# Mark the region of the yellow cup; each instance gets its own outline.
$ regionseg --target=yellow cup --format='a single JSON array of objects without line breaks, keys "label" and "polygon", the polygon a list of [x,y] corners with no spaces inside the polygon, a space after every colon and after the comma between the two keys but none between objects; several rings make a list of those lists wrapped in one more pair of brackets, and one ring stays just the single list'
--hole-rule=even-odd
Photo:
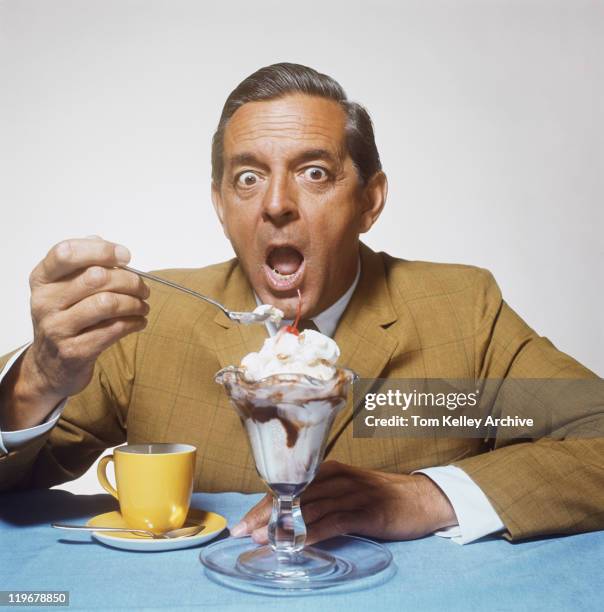
[{"label": "yellow cup", "polygon": [[[157,534],[181,527],[185,522],[189,508],[193,485],[196,451],[194,445],[158,443],[154,444],[127,445],[115,449],[114,454],[103,457],[98,464],[97,475],[102,487],[119,501],[122,517],[129,527],[150,530]],[[117,491],[108,481],[106,471],[108,463],[114,461]]]}]

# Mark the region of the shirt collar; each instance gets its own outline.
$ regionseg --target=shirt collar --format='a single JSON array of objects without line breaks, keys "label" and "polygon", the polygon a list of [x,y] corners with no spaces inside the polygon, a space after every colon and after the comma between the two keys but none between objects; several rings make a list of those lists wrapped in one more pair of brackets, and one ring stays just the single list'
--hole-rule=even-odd
[{"label": "shirt collar", "polygon": [[[332,305],[311,319],[315,324],[321,333],[330,337],[334,335],[336,329],[339,321],[350,300],[359,281],[361,269],[360,259],[359,257],[356,276],[351,285],[343,295]],[[267,320],[265,324],[270,336],[275,335],[278,330],[277,326],[273,323]],[[283,320],[281,325],[287,325],[293,322],[290,320]],[[262,303],[258,296],[254,293],[257,305]]]}]

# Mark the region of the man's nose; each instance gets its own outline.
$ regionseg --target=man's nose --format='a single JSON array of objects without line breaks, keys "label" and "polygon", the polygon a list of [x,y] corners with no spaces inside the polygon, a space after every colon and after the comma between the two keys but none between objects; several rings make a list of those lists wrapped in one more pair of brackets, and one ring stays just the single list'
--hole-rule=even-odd
[{"label": "man's nose", "polygon": [[298,209],[296,200],[295,189],[291,184],[287,176],[280,176],[272,175],[268,188],[264,195],[262,212],[264,219],[280,226],[292,221],[298,217]]}]

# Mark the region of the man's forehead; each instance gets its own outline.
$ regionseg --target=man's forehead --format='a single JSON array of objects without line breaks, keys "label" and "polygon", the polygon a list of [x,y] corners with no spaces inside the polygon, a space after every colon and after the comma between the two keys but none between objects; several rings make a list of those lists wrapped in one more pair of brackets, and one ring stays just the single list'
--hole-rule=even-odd
[{"label": "man's forehead", "polygon": [[227,124],[224,137],[224,152],[226,157],[230,157],[242,150],[251,150],[266,151],[303,148],[326,149],[339,156],[344,149],[345,137],[346,115],[341,106],[335,101],[319,97],[303,95],[291,95],[275,100],[246,103],[236,111]]}]

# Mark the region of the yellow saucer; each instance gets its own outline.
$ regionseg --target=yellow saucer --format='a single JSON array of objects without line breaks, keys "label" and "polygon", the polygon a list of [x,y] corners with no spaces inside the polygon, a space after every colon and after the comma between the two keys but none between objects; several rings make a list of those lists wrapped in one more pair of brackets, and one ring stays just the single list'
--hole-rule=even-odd
[{"label": "yellow saucer", "polygon": [[[222,516],[216,513],[197,509],[190,509],[185,524],[192,523],[204,524],[206,526],[199,534],[171,539],[152,539],[146,536],[130,533],[118,533],[97,531],[91,533],[94,538],[107,545],[125,550],[142,551],[160,551],[182,549],[197,546],[219,535],[227,525],[227,520]],[[95,516],[87,522],[87,526],[112,527],[128,527],[119,512],[114,511]]]}]

